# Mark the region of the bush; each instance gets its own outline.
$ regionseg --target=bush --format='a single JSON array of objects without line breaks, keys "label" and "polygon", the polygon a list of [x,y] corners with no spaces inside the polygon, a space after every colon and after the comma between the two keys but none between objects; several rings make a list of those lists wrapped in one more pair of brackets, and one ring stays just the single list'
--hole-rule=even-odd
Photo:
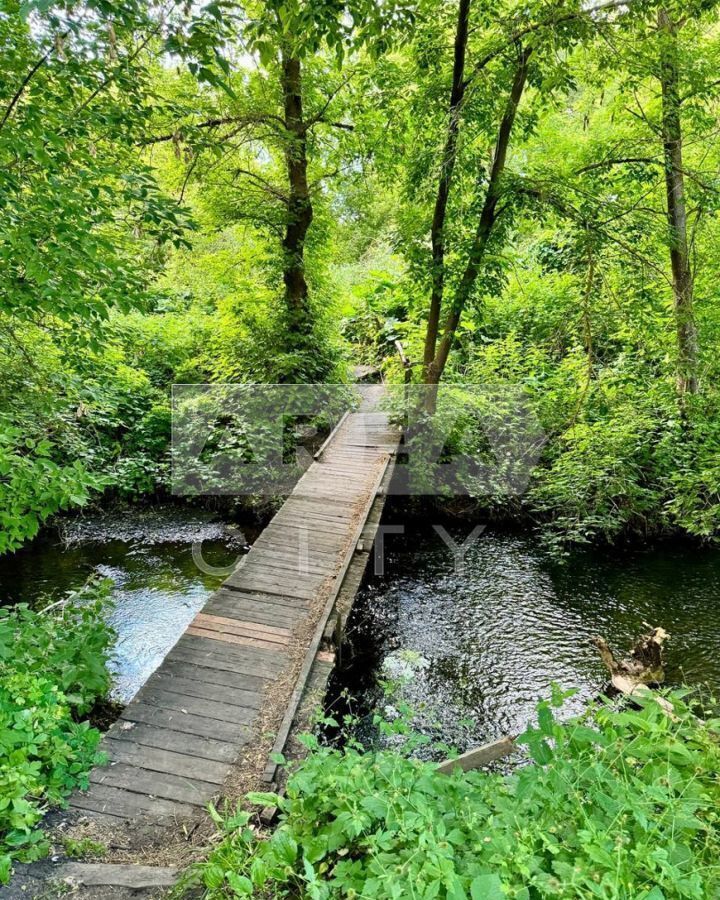
[{"label": "bush", "polygon": [[[483,900],[596,897],[611,900],[651,900],[716,897],[720,882],[717,864],[720,850],[719,722],[697,720],[679,692],[670,697],[678,715],[673,720],[651,699],[639,709],[593,708],[585,716],[560,723],[552,712],[565,699],[559,694],[539,706],[537,725],[519,738],[534,761],[510,774],[477,772],[439,776],[434,765],[385,751],[365,752],[353,747],[340,750],[317,746],[289,779],[286,798],[277,799],[282,812],[281,823],[269,840],[261,840],[248,825],[249,814],[241,812],[221,823],[226,836],[189,880],[204,885],[207,899],[249,896],[327,898],[435,898]],[[272,797],[251,794],[249,800],[267,804]]]},{"label": "bush", "polygon": [[37,825],[49,806],[60,804],[76,787],[86,787],[88,771],[101,759],[96,750],[101,734],[80,718],[110,689],[110,676],[107,665],[114,634],[103,618],[108,601],[109,585],[100,582],[70,596],[58,611],[37,612],[23,606],[0,610],[0,883],[8,878],[13,857],[25,861],[41,857],[47,850],[47,843]]},{"label": "bush", "polygon": [[17,549],[26,540],[35,536],[45,521],[60,510],[86,504],[92,490],[101,486],[101,479],[89,472],[81,461],[75,460],[69,463],[62,463],[57,460],[57,448],[50,440],[30,437],[0,415],[0,554]]}]

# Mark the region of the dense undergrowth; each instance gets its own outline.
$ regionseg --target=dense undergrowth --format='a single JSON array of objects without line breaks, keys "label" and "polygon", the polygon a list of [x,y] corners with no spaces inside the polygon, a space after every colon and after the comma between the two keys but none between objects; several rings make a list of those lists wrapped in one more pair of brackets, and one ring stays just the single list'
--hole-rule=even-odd
[{"label": "dense undergrowth", "polygon": [[652,698],[639,708],[593,707],[583,716],[564,721],[555,716],[564,696],[557,690],[552,701],[539,704],[537,723],[518,739],[532,761],[507,774],[479,771],[440,776],[435,766],[389,750],[365,751],[354,744],[337,750],[307,739],[311,753],[290,775],[285,798],[250,794],[253,804],[278,803],[281,813],[278,828],[268,837],[257,834],[246,811],[218,818],[221,840],[204,863],[194,869],[184,887],[202,885],[207,900],[234,897],[344,898],[482,900],[595,897],[610,900],[709,899],[720,892],[720,721],[697,719],[682,691],[669,695],[676,714],[670,718]]},{"label": "dense undergrowth", "polygon": [[44,856],[49,846],[38,824],[49,807],[60,805],[73,789],[87,785],[87,773],[101,758],[97,749],[101,734],[86,719],[94,704],[107,695],[112,680],[107,664],[114,636],[102,617],[108,603],[109,585],[101,582],[87,586],[47,612],[32,610],[23,605],[0,609],[0,883],[8,879],[13,859],[28,861]]}]

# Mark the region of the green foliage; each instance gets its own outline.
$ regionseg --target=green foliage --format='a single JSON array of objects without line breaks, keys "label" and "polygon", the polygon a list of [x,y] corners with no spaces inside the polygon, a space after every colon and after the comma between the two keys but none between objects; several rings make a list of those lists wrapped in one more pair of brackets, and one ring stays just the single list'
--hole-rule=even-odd
[{"label": "green foliage", "polygon": [[110,582],[100,581],[71,595],[61,603],[59,612],[37,612],[22,604],[0,609],[0,671],[5,674],[20,673],[47,677],[63,694],[66,702],[80,715],[87,713],[97,699],[107,694],[111,684],[111,676],[106,664],[114,638],[112,630],[104,621],[103,617],[109,603]]},{"label": "green foliage", "polygon": [[88,838],[76,839],[67,837],[63,841],[63,848],[67,856],[71,858],[75,858],[102,857],[108,848],[103,844]]},{"label": "green foliage", "polygon": [[73,506],[80,506],[87,502],[91,490],[100,487],[102,481],[90,473],[79,459],[64,465],[53,458],[55,447],[51,441],[33,439],[7,421],[6,417],[0,416],[0,553],[16,549],[27,539],[36,535],[42,523],[58,511]]},{"label": "green foliage", "polygon": [[101,734],[82,719],[96,701],[107,694],[111,680],[107,665],[114,635],[102,618],[107,608],[109,585],[100,582],[70,596],[57,607],[40,613],[21,606],[0,610],[0,883],[8,879],[12,859],[33,860],[47,853],[47,843],[37,826],[48,807],[61,804],[74,788],[86,786],[88,771],[101,759],[96,750]]},{"label": "green foliage", "polygon": [[2,70],[0,144],[0,209],[3,215],[0,230],[0,312],[36,322],[49,315],[75,325],[72,337],[94,339],[93,326],[107,318],[110,309],[138,303],[152,268],[151,251],[159,243],[183,243],[184,215],[159,191],[151,170],[138,158],[135,148],[147,126],[151,100],[145,59],[133,44],[138,31],[147,43],[157,26],[141,3],[127,2],[109,18],[106,3],[37,4],[31,29],[28,5],[10,1],[0,19],[0,66]]},{"label": "green foliage", "polygon": [[255,896],[327,898],[336,897],[393,898],[556,898],[594,897],[612,900],[714,897],[720,885],[717,862],[720,845],[717,768],[720,761],[717,720],[699,721],[678,692],[670,697],[678,718],[669,717],[653,699],[638,709],[592,708],[585,716],[562,722],[552,711],[564,699],[558,691],[552,703],[540,703],[537,724],[519,738],[534,762],[506,775],[477,772],[438,776],[433,765],[385,751],[337,750],[317,746],[290,776],[286,798],[249,795],[250,803],[281,805],[280,826],[264,841],[248,826],[249,814],[241,812],[220,822],[223,840],[193,873],[208,898]]}]

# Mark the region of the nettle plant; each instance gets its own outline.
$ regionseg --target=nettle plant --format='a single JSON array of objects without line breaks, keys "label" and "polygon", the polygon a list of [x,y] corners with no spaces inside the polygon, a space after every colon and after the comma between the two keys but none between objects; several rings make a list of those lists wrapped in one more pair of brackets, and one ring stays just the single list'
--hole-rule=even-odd
[{"label": "nettle plant", "polygon": [[519,740],[532,761],[509,774],[480,771],[441,776],[433,764],[388,751],[365,752],[354,744],[338,750],[306,738],[311,753],[290,775],[286,796],[249,795],[250,803],[277,803],[281,810],[280,827],[267,839],[261,839],[250,824],[251,814],[241,810],[227,818],[217,817],[223,839],[188,881],[204,886],[207,899],[249,896],[325,898],[437,898],[483,900],[596,897],[652,900],[715,897],[720,886],[718,814],[720,748],[718,742],[720,721],[697,719],[682,691],[670,695],[676,714],[671,718],[651,699],[638,708],[595,706],[582,717],[559,721],[555,712],[568,695],[556,690],[551,701],[539,704],[537,725],[528,729]]},{"label": "nettle plant", "polygon": [[103,758],[96,752],[101,735],[84,718],[97,700],[107,695],[111,682],[108,661],[114,638],[113,630],[105,623],[110,584],[101,581],[69,596],[61,606],[46,612],[31,610],[26,604],[0,610],[0,884],[8,879],[13,859],[28,861],[42,857],[49,847],[38,824],[49,807],[61,804],[74,788],[87,786],[87,772]]}]

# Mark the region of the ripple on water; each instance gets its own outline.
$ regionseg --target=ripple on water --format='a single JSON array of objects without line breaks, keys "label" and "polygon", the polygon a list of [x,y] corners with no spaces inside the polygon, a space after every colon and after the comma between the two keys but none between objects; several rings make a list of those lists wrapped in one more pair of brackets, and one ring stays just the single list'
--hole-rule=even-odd
[{"label": "ripple on water", "polygon": [[[462,749],[499,734],[520,732],[533,716],[538,699],[549,696],[552,684],[579,689],[568,708],[577,711],[604,686],[605,674],[590,638],[600,633],[618,650],[625,652],[647,623],[662,625],[673,635],[667,651],[669,680],[708,684],[716,693],[720,688],[720,553],[670,546],[630,553],[578,553],[562,566],[550,562],[533,538],[487,532],[467,555],[464,573],[454,573],[447,549],[435,534],[413,535],[387,560],[385,576],[372,578],[361,596],[354,625],[357,630],[356,643],[371,647],[358,664],[367,667],[369,655],[378,673],[383,660],[400,649],[418,652],[428,663],[404,690],[405,699],[419,711],[423,727]],[[366,704],[377,701],[377,676],[364,686]],[[476,723],[470,727],[464,721],[469,717]],[[348,674],[348,685],[358,675]]]}]

